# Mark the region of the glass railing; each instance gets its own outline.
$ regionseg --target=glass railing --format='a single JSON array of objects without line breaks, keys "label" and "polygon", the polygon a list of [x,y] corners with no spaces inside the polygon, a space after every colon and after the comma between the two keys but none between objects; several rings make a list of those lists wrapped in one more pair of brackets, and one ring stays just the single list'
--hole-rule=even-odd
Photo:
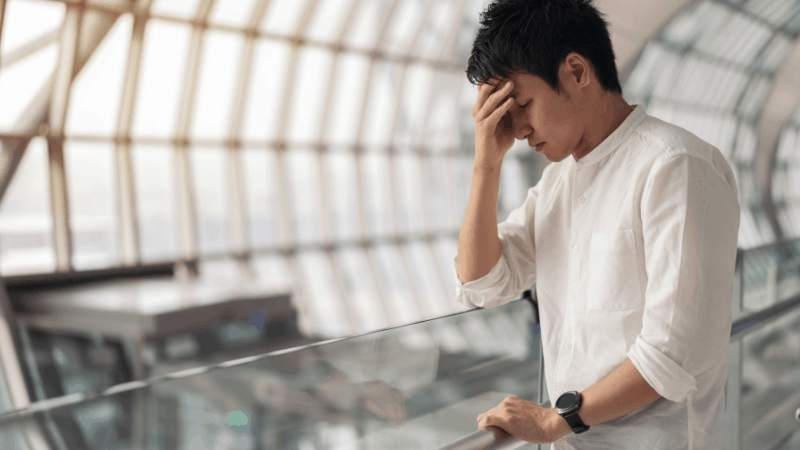
[{"label": "glass railing", "polygon": [[[550,449],[550,445],[534,445],[488,431],[477,431],[477,417],[510,395],[550,407],[543,371],[538,316],[533,299],[519,299],[498,308],[473,310],[405,326],[182,371],[165,376],[118,385],[101,392],[75,394],[35,403],[28,409],[0,415],[0,449],[240,449],[320,450],[325,449]],[[730,347],[731,357],[726,394],[729,449],[800,449],[800,423],[794,417],[800,405],[800,263],[794,263],[796,248],[767,247],[738,253],[733,294],[734,316]]]},{"label": "glass railing", "polygon": [[28,409],[0,415],[0,449],[213,449],[435,449],[477,430],[477,417],[510,395],[530,401],[540,401],[540,336],[532,302],[518,300],[491,310],[478,309],[406,326],[178,372],[163,377],[123,384],[94,394],[80,393],[36,403]]}]

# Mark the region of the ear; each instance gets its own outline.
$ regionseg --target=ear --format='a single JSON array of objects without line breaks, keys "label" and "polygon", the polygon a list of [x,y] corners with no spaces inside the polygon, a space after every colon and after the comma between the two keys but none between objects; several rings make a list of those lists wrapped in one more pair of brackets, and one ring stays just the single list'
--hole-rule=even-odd
[{"label": "ear", "polygon": [[572,52],[567,55],[560,68],[563,73],[564,79],[564,83],[576,90],[582,90],[589,86],[593,75],[589,61],[581,55],[575,52]]}]

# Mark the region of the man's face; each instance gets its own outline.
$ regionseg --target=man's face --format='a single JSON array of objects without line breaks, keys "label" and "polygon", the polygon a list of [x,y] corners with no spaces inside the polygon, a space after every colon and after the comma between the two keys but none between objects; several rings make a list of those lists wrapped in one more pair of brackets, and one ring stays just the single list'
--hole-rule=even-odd
[{"label": "man's face", "polygon": [[559,95],[540,77],[527,73],[515,73],[509,77],[515,85],[510,96],[514,98],[514,104],[504,118],[507,124],[510,119],[513,128],[515,138],[519,140],[527,139],[529,147],[533,147],[542,142],[536,149],[547,157],[550,161],[559,162],[574,152],[581,140],[584,131],[580,119],[580,115],[576,109],[576,103],[563,86]]}]

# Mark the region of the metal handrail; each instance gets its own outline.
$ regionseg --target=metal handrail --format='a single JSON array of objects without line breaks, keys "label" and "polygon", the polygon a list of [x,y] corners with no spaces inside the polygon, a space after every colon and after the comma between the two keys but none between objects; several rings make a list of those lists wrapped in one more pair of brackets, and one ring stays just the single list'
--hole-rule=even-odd
[{"label": "metal handrail", "polygon": [[438,448],[437,450],[510,450],[518,448],[529,442],[511,436],[501,429],[495,427],[491,427],[487,430],[479,430],[446,445]]},{"label": "metal handrail", "polygon": [[[437,449],[438,450],[498,450],[515,449],[529,443],[509,435],[499,428],[492,427],[488,430],[479,430]],[[743,317],[738,318],[732,322],[730,344],[736,343],[746,335],[772,322],[794,308],[800,306],[800,294],[771,306]],[[737,255],[736,275],[733,283],[742,282],[743,255]],[[522,298],[530,299],[530,292],[526,291]],[[743,289],[739,289],[738,294],[741,298],[744,294]],[[538,302],[534,299],[534,308],[538,309]],[[798,421],[800,419],[800,408],[796,413]],[[544,376],[541,369],[539,375],[540,379]],[[748,252],[739,249],[740,254]],[[544,404],[549,405],[549,401]]]}]

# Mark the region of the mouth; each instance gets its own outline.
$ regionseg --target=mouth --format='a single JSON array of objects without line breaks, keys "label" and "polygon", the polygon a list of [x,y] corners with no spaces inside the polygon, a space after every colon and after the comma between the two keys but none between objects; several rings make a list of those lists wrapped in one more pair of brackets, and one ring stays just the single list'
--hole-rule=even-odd
[{"label": "mouth", "polygon": [[540,151],[541,149],[545,144],[545,142],[543,141],[533,146],[534,147],[536,148],[536,151]]}]

